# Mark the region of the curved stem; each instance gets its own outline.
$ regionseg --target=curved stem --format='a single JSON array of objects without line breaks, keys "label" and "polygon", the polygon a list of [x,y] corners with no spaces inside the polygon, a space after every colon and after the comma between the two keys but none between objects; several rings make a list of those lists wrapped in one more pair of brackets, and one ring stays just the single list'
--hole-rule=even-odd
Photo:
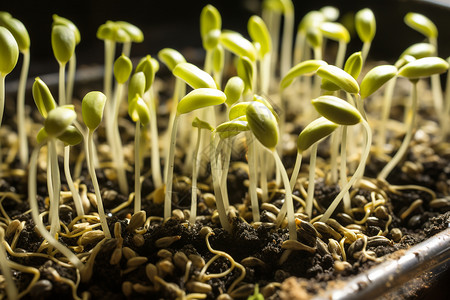
[{"label": "curved stem", "polygon": [[386,125],[388,120],[394,91],[397,80],[396,75],[393,79],[388,82],[385,90],[384,95],[381,117],[378,128],[379,132],[378,133],[377,144],[376,148],[381,151],[383,151],[386,140]]},{"label": "curved stem", "polygon": [[[11,272],[11,268],[9,266],[6,252],[5,247],[2,242],[1,244],[0,242],[0,266],[4,280],[4,289],[6,290],[6,294],[8,297],[8,299],[19,299],[18,295],[18,291],[17,287],[14,282]],[[1,234],[4,235],[4,232]]]},{"label": "curved stem", "polygon": [[30,161],[28,177],[28,195],[30,207],[31,212],[33,220],[39,232],[44,239],[51,245],[68,258],[68,259],[74,266],[80,270],[80,271],[84,269],[84,265],[77,256],[66,247],[57,241],[46,229],[39,215],[39,210],[36,197],[36,179],[37,159],[41,145],[36,146],[31,155]]},{"label": "curved stem", "polygon": [[296,160],[295,163],[291,177],[290,182],[290,186],[291,190],[293,190],[295,186],[296,180],[297,182],[299,172],[300,170],[302,159],[302,154],[301,152],[297,152]]},{"label": "curved stem", "polygon": [[216,204],[219,216],[220,221],[223,228],[229,233],[231,233],[231,227],[228,221],[227,215],[223,201],[221,188],[220,183],[220,176],[218,175],[219,169],[217,163],[216,151],[214,134],[212,132],[210,140],[210,153],[211,169],[211,173],[213,184],[214,192],[216,200]]},{"label": "curved stem", "polygon": [[326,222],[332,214],[340,202],[343,197],[349,190],[353,185],[358,178],[361,178],[364,173],[366,162],[369,155],[372,141],[372,132],[368,123],[363,119],[361,119],[362,124],[366,131],[367,141],[363,152],[361,158],[360,162],[355,172],[347,184],[344,186],[323,215],[320,220],[322,222]]},{"label": "curved stem", "polygon": [[177,114],[174,119],[172,128],[170,144],[167,165],[168,165],[167,172],[165,180],[166,188],[165,194],[164,211],[164,220],[170,218],[171,214],[172,189],[173,178],[174,160],[174,155],[176,144],[176,138],[179,119],[179,115]]},{"label": "curved stem", "polygon": [[60,63],[59,72],[59,105],[61,106],[66,104],[66,100],[65,83],[65,63]]},{"label": "curved stem", "polygon": [[77,190],[74,185],[74,183],[72,177],[70,173],[69,163],[70,153],[70,146],[65,146],[64,149],[64,167],[65,177],[70,190],[72,194],[72,196],[75,206],[77,212],[77,216],[82,216],[84,215],[84,211],[81,199],[79,194]]},{"label": "curved stem", "polygon": [[361,51],[362,53],[361,52],[363,64],[363,67],[365,63],[370,49],[371,47],[371,42],[366,42],[362,44],[364,45],[363,46]]},{"label": "curved stem", "polygon": [[314,143],[311,147],[310,161],[309,168],[309,178],[307,194],[306,205],[306,213],[312,220],[312,212],[314,195],[315,179],[316,157],[317,159],[317,143]]},{"label": "curved stem", "polygon": [[140,121],[136,121],[135,140],[135,154],[134,152],[135,158],[135,188],[134,209],[134,214],[138,213],[141,209],[141,194],[140,173],[140,163],[141,159],[140,154],[140,142],[141,138],[140,129]]},{"label": "curved stem", "polygon": [[98,212],[103,231],[105,235],[105,238],[110,239],[111,235],[107,222],[100,191],[95,170],[93,159],[94,146],[93,145],[93,131],[89,129],[88,138],[88,152],[87,159],[89,175],[90,175],[96,196]]},{"label": "curved stem", "polygon": [[25,97],[26,85],[28,74],[30,62],[30,54],[29,50],[27,50],[22,52],[23,56],[23,60],[21,72],[17,97],[17,120],[19,143],[19,156],[21,164],[24,168],[28,163],[28,144],[26,130],[25,107]]},{"label": "curved stem", "polygon": [[283,182],[285,189],[285,199],[287,211],[288,224],[289,232],[289,240],[297,240],[297,235],[295,221],[292,194],[289,183],[289,179],[286,172],[281,160],[276,151],[272,151],[272,153],[280,171]]},{"label": "curved stem", "polygon": [[[341,152],[340,171],[340,186],[343,188],[347,183],[347,158],[347,130],[348,132],[347,126],[342,126]],[[344,210],[346,213],[351,215],[351,202],[350,197],[348,191],[344,195],[343,201],[344,205]]]},{"label": "curved stem", "polygon": [[406,125],[406,134],[404,138],[400,147],[396,153],[388,163],[382,170],[378,176],[378,180],[379,179],[385,180],[390,173],[394,168],[400,161],[404,156],[407,150],[411,140],[416,116],[417,102],[417,81],[411,83],[413,84],[412,91],[412,95],[410,104],[407,110],[407,117],[405,121]]},{"label": "curved stem", "polygon": [[[5,77],[7,76],[0,73],[0,125],[1,127],[4,112],[5,100]],[[2,163],[1,147],[1,143],[0,145],[0,167]],[[0,169],[1,171],[1,167]]]},{"label": "curved stem", "polygon": [[221,185],[223,204],[224,202],[225,211],[228,211],[229,206],[229,202],[227,184],[228,173],[231,155],[232,144],[233,142],[233,138],[228,138],[230,139],[225,140],[223,144],[223,158],[221,168],[220,187]]}]

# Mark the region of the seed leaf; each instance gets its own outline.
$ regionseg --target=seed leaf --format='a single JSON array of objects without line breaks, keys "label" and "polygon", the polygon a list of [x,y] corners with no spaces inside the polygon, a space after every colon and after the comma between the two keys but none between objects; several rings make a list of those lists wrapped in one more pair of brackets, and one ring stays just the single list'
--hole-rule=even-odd
[{"label": "seed leaf", "polygon": [[320,11],[323,15],[325,19],[325,20],[333,22],[337,20],[339,17],[339,11],[336,7],[330,6],[325,6],[321,8]]},{"label": "seed leaf", "polygon": [[123,21],[116,21],[115,23],[128,34],[130,40],[135,43],[139,43],[143,42],[144,38],[143,32],[136,26],[130,23]]},{"label": "seed leaf", "polygon": [[197,117],[195,117],[192,123],[192,126],[198,128],[205,129],[211,131],[215,130],[214,129],[208,122],[201,120]]},{"label": "seed leaf", "polygon": [[173,70],[177,64],[182,62],[186,62],[185,58],[184,57],[181,53],[174,49],[170,48],[164,48],[158,52],[158,58],[168,67],[170,71],[174,71]]},{"label": "seed leaf", "polygon": [[298,27],[298,31],[305,33],[306,33],[307,29],[312,27],[316,27],[320,26],[320,24],[326,21],[324,14],[320,11],[314,10],[309,12],[302,18],[302,19]]},{"label": "seed leaf", "polygon": [[350,35],[348,31],[342,24],[335,22],[325,22],[320,25],[320,29],[323,35],[324,36],[329,39],[337,41],[343,41],[347,44],[350,40]]},{"label": "seed leaf", "polygon": [[262,57],[271,51],[272,46],[269,31],[263,19],[258,16],[254,15],[248,21],[247,27],[249,34],[253,41],[260,43],[259,53],[261,58]]},{"label": "seed leaf", "polygon": [[94,131],[99,125],[102,119],[103,115],[104,108],[106,101],[106,96],[101,92],[97,91],[93,91],[86,94],[82,101],[82,114],[83,120],[86,125],[89,129],[89,130]]},{"label": "seed leaf", "polygon": [[132,70],[132,63],[130,59],[126,56],[123,53],[121,56],[117,58],[114,64],[114,75],[116,80],[119,84],[123,84],[128,80]]},{"label": "seed leaf", "polygon": [[0,27],[0,75],[5,76],[13,70],[17,63],[19,52],[18,45],[13,35],[9,30],[4,27]]},{"label": "seed leaf", "polygon": [[134,73],[143,72],[145,76],[145,91],[148,91],[152,85],[155,77],[156,70],[154,70],[154,66],[151,60],[151,57],[152,56],[148,55],[143,58],[140,61],[137,66]]},{"label": "seed leaf", "polygon": [[366,74],[361,83],[360,88],[360,94],[362,99],[365,99],[376,91],[383,85],[397,74],[397,67],[390,65],[382,65],[373,68]]},{"label": "seed leaf", "polygon": [[313,49],[317,48],[322,47],[323,41],[323,35],[321,30],[317,27],[309,27],[306,33],[306,39]]},{"label": "seed leaf", "polygon": [[76,114],[73,105],[67,105],[63,106],[57,107],[49,112],[47,117],[44,122],[44,126],[45,130],[50,138],[55,138],[62,134],[72,122],[76,119]]},{"label": "seed leaf", "polygon": [[239,57],[238,61],[237,62],[237,73],[240,78],[244,81],[245,85],[245,91],[251,91],[253,88],[253,82],[254,70],[252,61],[247,57],[243,56],[245,57]]},{"label": "seed leaf", "polygon": [[231,107],[229,111],[229,119],[232,120],[246,115],[246,111],[247,107],[251,102],[239,102],[241,103],[237,103],[232,106]]},{"label": "seed leaf", "polygon": [[278,114],[275,110],[270,102],[265,98],[261,96],[255,94],[253,98],[253,100],[259,102],[263,104],[271,111],[276,119],[278,123],[280,119]]},{"label": "seed leaf", "polygon": [[221,72],[223,70],[224,66],[224,62],[225,52],[222,46],[221,45],[217,45],[212,51],[212,63],[213,71],[217,73]]},{"label": "seed leaf", "polygon": [[142,72],[138,72],[133,74],[128,85],[128,102],[130,103],[136,95],[143,97],[144,93],[145,93],[145,83],[146,79],[145,78],[145,74]]},{"label": "seed leaf", "polygon": [[358,124],[361,120],[361,115],[357,109],[346,101],[334,96],[330,96],[321,96],[317,98],[312,100],[312,103],[315,108],[322,116],[335,123],[342,125],[353,125]]},{"label": "seed leaf", "polygon": [[361,52],[360,51],[352,54],[346,61],[344,67],[344,71],[350,74],[353,78],[357,79],[361,71],[363,63],[362,58]]},{"label": "seed leaf", "polygon": [[207,73],[196,66],[187,62],[183,62],[178,64],[173,70],[173,75],[183,80],[194,89],[205,88],[216,88],[217,86],[213,78]]},{"label": "seed leaf", "polygon": [[68,27],[74,32],[76,45],[81,41],[81,37],[80,33],[78,29],[74,23],[68,19],[57,15],[58,14],[53,14],[52,19],[53,17],[53,22],[52,26],[59,25],[63,25]]},{"label": "seed leaf", "polygon": [[211,30],[220,30],[222,25],[222,21],[220,13],[215,7],[209,4],[204,7],[200,15],[200,28],[202,40]]},{"label": "seed leaf", "polygon": [[65,25],[55,25],[52,29],[52,34],[51,39],[52,43],[52,47],[55,57],[59,63],[64,64],[68,62],[72,56],[74,52],[76,43],[75,35],[72,29]]},{"label": "seed leaf", "polygon": [[424,35],[428,38],[437,38],[438,34],[438,32],[437,28],[433,22],[428,18],[422,14],[410,12],[405,15],[404,20],[404,21],[408,26]]},{"label": "seed leaf", "polygon": [[83,136],[82,135],[78,129],[72,125],[69,125],[66,129],[62,134],[58,136],[58,139],[62,141],[65,145],[66,146],[74,146],[78,144],[83,140]]},{"label": "seed leaf", "polygon": [[226,95],[221,91],[216,89],[210,88],[200,88],[192,91],[182,98],[178,104],[177,111],[178,115],[188,113],[194,110],[214,105],[218,105],[224,103],[226,99]]},{"label": "seed leaf", "polygon": [[430,76],[434,74],[439,74],[444,72],[448,69],[449,65],[446,61],[441,58],[437,57],[424,57],[426,58],[421,58],[411,62],[405,65],[399,70],[398,75],[405,77],[409,79],[415,79]]},{"label": "seed leaf", "polygon": [[36,105],[41,115],[45,118],[47,118],[48,114],[48,112],[55,108],[56,107],[56,103],[47,85],[38,77],[36,77],[32,89],[32,94]]},{"label": "seed leaf", "polygon": [[375,35],[376,31],[376,22],[375,17],[371,9],[367,8],[364,8],[356,13],[355,18],[355,24],[356,30],[361,41],[365,43],[367,42],[371,42],[373,39]]},{"label": "seed leaf", "polygon": [[263,145],[269,149],[274,150],[278,142],[278,135],[279,137],[277,120],[270,110],[263,104],[259,102],[255,101],[247,105],[246,113],[248,125],[255,136],[261,143]]},{"label": "seed leaf", "polygon": [[45,132],[45,127],[42,127],[39,131],[37,135],[36,140],[37,144],[40,144],[46,142],[48,139],[48,135],[46,131]]},{"label": "seed leaf", "polygon": [[100,26],[97,31],[97,38],[103,40],[111,40],[111,41],[124,43],[130,40],[130,38],[127,32],[122,28],[116,24],[117,23],[112,21],[108,21],[104,24],[100,25]]},{"label": "seed leaf", "polygon": [[359,92],[359,86],[355,79],[349,74],[343,70],[335,66],[331,65],[320,66],[317,71],[317,75],[321,77],[330,81],[348,93],[355,94]]},{"label": "seed leaf", "polygon": [[280,85],[281,89],[284,89],[288,87],[293,81],[296,77],[303,75],[307,75],[316,72],[319,67],[327,65],[326,61],[320,60],[307,60],[297,64],[297,65],[291,68],[281,81]]},{"label": "seed leaf", "polygon": [[20,51],[27,51],[30,46],[30,38],[27,30],[24,25],[21,21],[17,19],[12,17],[9,13],[5,12],[0,12],[0,26],[2,26],[9,30],[14,37],[18,45]]},{"label": "seed leaf", "polygon": [[313,144],[324,138],[332,133],[339,125],[323,117],[320,117],[309,124],[305,127],[299,135],[297,141],[297,148],[300,153],[306,150]]},{"label": "seed leaf", "polygon": [[248,123],[247,121],[236,119],[237,120],[233,120],[225,122],[217,126],[215,130],[217,132],[240,132],[249,130]]},{"label": "seed leaf", "polygon": [[427,57],[434,55],[436,53],[436,49],[434,45],[427,43],[416,43],[407,48],[400,56],[401,57],[408,55],[412,56],[416,59]]},{"label": "seed leaf", "polygon": [[231,106],[239,100],[244,90],[245,85],[243,80],[240,77],[236,76],[232,76],[227,82],[224,89],[224,92],[227,98],[226,102],[225,102],[227,106]]},{"label": "seed leaf", "polygon": [[144,126],[149,123],[150,119],[150,113],[147,105],[143,99],[138,95],[136,94],[135,96],[129,104],[128,108],[128,112],[131,118],[134,122],[140,121],[143,126]]},{"label": "seed leaf", "polygon": [[251,61],[255,61],[256,57],[256,49],[252,43],[240,34],[236,32],[232,31],[221,32],[220,39],[220,43],[227,49],[233,53],[237,56],[242,57],[248,57]]}]

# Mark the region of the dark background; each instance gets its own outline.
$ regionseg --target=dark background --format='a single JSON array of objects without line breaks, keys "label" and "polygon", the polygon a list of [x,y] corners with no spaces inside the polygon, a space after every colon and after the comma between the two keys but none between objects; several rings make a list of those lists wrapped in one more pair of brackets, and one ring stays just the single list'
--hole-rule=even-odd
[{"label": "dark background", "polygon": [[[223,28],[234,29],[246,35],[246,23],[251,14],[260,14],[261,0],[219,0],[181,1],[163,0],[155,1],[117,0],[39,1],[6,1],[1,1],[0,10],[9,12],[24,23],[28,30],[31,38],[31,66],[30,77],[58,71],[58,65],[53,56],[50,40],[51,32],[52,14],[56,13],[73,21],[79,29],[82,37],[81,42],[77,47],[78,64],[103,64],[103,43],[95,37],[97,28],[107,20],[123,20],[135,24],[144,31],[145,41],[141,44],[133,44],[131,56],[140,57],[148,54],[155,55],[163,47],[172,47],[182,51],[201,48],[201,41],[199,33],[199,16],[202,8],[209,3],[218,8],[222,16]],[[450,56],[450,25],[450,11],[448,7],[436,5],[437,1],[411,0],[365,0],[353,1],[293,0],[296,11],[296,26],[304,14],[313,9],[319,9],[325,5],[333,5],[340,9],[342,17],[365,7],[370,7],[374,12],[377,19],[377,33],[370,54],[371,58],[387,60],[392,63],[405,48],[414,43],[423,41],[424,37],[408,27],[403,22],[403,16],[410,11],[420,12],[434,21],[439,30],[439,55],[444,58]],[[362,43],[354,35],[347,55],[360,49]],[[9,77],[14,78],[18,76],[18,67]]]}]

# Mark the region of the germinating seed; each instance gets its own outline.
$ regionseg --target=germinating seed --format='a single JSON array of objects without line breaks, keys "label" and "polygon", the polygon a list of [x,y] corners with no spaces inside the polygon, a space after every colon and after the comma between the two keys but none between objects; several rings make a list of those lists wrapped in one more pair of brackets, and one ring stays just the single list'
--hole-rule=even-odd
[{"label": "germinating seed", "polygon": [[386,207],[384,206],[378,206],[374,211],[375,216],[380,219],[387,220],[390,215]]},{"label": "germinating seed", "polygon": [[89,244],[98,242],[99,241],[105,237],[105,235],[103,231],[101,230],[94,230],[86,232],[79,238],[77,243],[80,245],[85,246]]},{"label": "germinating seed", "polygon": [[176,209],[172,211],[172,218],[174,218],[181,221],[185,220],[185,217],[183,211],[179,209]]},{"label": "germinating seed", "polygon": [[321,238],[316,238],[316,244],[317,252],[322,256],[327,255],[325,254],[330,254],[327,244],[320,239]]},{"label": "germinating seed", "polygon": [[401,240],[402,236],[402,231],[398,228],[392,228],[390,232],[391,235],[393,240],[396,242],[399,242]]},{"label": "germinating seed", "polygon": [[212,287],[209,284],[201,282],[195,281],[191,281],[186,284],[186,287],[189,292],[198,293],[208,293],[212,291]]},{"label": "germinating seed", "polygon": [[195,254],[192,254],[188,255],[188,257],[192,262],[192,264],[195,268],[200,269],[204,267],[205,265],[205,260],[200,256]]},{"label": "germinating seed", "polygon": [[132,268],[137,267],[144,264],[148,261],[148,257],[138,256],[137,257],[133,257],[128,260],[127,262],[127,266],[128,268]]},{"label": "germinating seed", "polygon": [[343,237],[331,227],[328,225],[322,222],[318,221],[319,222],[314,222],[313,225],[319,233],[330,236],[337,240],[339,240]]},{"label": "germinating seed", "polygon": [[245,284],[233,290],[229,295],[232,299],[241,298],[246,298],[248,297],[254,292],[255,286],[254,284]]},{"label": "germinating seed", "polygon": [[134,234],[132,239],[133,243],[136,247],[142,247],[144,245],[145,241],[144,236],[141,234]]},{"label": "germinating seed", "polygon": [[130,259],[138,256],[136,252],[130,248],[128,247],[123,247],[122,249],[122,253],[125,258],[125,259],[129,260]]},{"label": "germinating seed", "polygon": [[117,265],[120,261],[122,257],[122,248],[116,248],[113,252],[110,259],[110,264],[113,265]]},{"label": "germinating seed", "polygon": [[137,229],[143,226],[146,220],[146,212],[144,211],[139,211],[132,216],[128,225],[127,228],[126,228],[128,232],[132,232]]},{"label": "germinating seed", "polygon": [[298,241],[294,240],[287,240],[282,243],[282,249],[295,250],[303,250],[309,252],[313,254],[316,252],[316,249],[317,248],[308,246]]},{"label": "germinating seed", "polygon": [[179,251],[175,253],[173,257],[173,262],[177,268],[178,268],[184,272],[186,268],[186,265],[189,259],[188,258],[184,252]]},{"label": "germinating seed", "polygon": [[168,237],[164,237],[159,239],[155,241],[155,246],[158,248],[166,248],[173,244],[173,243],[177,241],[182,237],[180,236],[170,236]]},{"label": "germinating seed", "polygon": [[13,233],[15,233],[21,223],[18,219],[11,221],[9,225],[7,227],[5,231],[5,238],[9,238]]},{"label": "germinating seed", "polygon": [[145,270],[148,278],[152,283],[155,283],[155,278],[154,278],[158,273],[157,267],[153,264],[152,263],[148,263]]},{"label": "germinating seed", "polygon": [[124,281],[122,284],[122,290],[123,294],[127,297],[130,297],[132,295],[133,291],[133,284],[129,281]]},{"label": "germinating seed", "polygon": [[266,263],[260,259],[255,257],[247,257],[243,259],[242,259],[240,263],[245,267],[262,267],[266,266]]},{"label": "germinating seed", "polygon": [[165,259],[156,263],[156,264],[158,271],[158,275],[160,275],[160,277],[164,277],[167,275],[172,275],[174,271],[175,267],[173,263],[170,261],[166,259]]},{"label": "germinating seed", "polygon": [[172,252],[166,249],[161,249],[157,252],[157,256],[162,259],[167,259],[171,260],[172,258],[172,254],[173,256]]},{"label": "germinating seed", "polygon": [[372,236],[367,238],[367,247],[371,247],[384,246],[392,245],[392,242],[387,238],[383,236]]}]

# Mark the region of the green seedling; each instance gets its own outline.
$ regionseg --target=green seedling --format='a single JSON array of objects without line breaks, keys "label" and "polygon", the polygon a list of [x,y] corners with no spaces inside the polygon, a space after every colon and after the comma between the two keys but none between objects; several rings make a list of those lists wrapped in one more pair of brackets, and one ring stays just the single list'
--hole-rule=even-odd
[{"label": "green seedling", "polygon": [[416,43],[407,48],[400,56],[400,57],[404,57],[405,55],[409,55],[414,57],[416,59],[432,56],[436,53],[436,49],[435,46],[429,43]]},{"label": "green seedling", "polygon": [[397,67],[390,65],[382,65],[373,68],[367,73],[361,82],[360,87],[360,94],[362,100],[370,96],[388,81],[394,77],[397,73]]},{"label": "green seedling", "polygon": [[140,95],[136,94],[129,104],[128,112],[132,120],[136,122],[135,139],[135,187],[134,210],[135,214],[141,211],[141,189],[140,160],[141,162],[140,143],[141,137],[140,130],[141,126],[144,126],[148,124],[150,120],[150,113],[147,105],[141,97]]},{"label": "green seedling", "polygon": [[362,57],[361,52],[356,52],[349,56],[349,57],[346,61],[344,67],[344,71],[351,75],[353,78],[357,79],[362,69],[363,61]]},{"label": "green seedling", "polygon": [[[422,34],[427,38],[429,43],[434,46],[436,51],[432,55],[437,56],[438,43],[437,41],[438,35],[438,31],[436,25],[428,18],[422,14],[410,12],[405,15],[404,21],[408,26]],[[440,78],[438,74],[431,75],[431,83],[433,99],[434,106],[439,118],[441,122],[441,124],[444,117],[443,112],[443,97],[441,85]]]},{"label": "green seedling", "polygon": [[172,71],[174,75],[178,78],[182,79],[184,81],[194,89],[203,88],[217,88],[216,84],[213,78],[207,73],[196,66],[190,63],[184,62],[179,62],[176,66]]},{"label": "green seedling", "polygon": [[72,194],[73,201],[75,205],[76,211],[78,216],[82,216],[85,214],[81,198],[74,184],[70,171],[69,163],[70,159],[70,148],[82,142],[83,136],[77,128],[71,125],[70,124],[62,134],[58,136],[58,139],[64,142],[64,172],[67,183]]},{"label": "green seedling", "polygon": [[330,82],[336,86],[350,94],[357,94],[359,91],[359,86],[355,79],[349,74],[343,70],[335,66],[331,65],[326,65],[318,68],[317,73],[321,78]]},{"label": "green seedling", "polygon": [[232,76],[227,82],[224,89],[224,92],[227,98],[225,104],[227,105],[228,111],[229,111],[232,106],[237,102],[238,102],[242,95],[244,91],[245,85],[244,81],[239,77],[237,76]]},{"label": "green seedling", "polygon": [[307,60],[296,65],[292,68],[289,71],[282,79],[280,85],[280,89],[283,90],[287,88],[287,87],[291,85],[295,78],[304,75],[311,75],[315,73],[321,66],[324,66],[328,64],[324,61],[322,60]]},{"label": "green seedling", "polygon": [[[314,179],[315,175],[315,169],[317,153],[317,144],[336,130],[339,125],[334,123],[323,117],[320,117],[309,124],[304,128],[298,137],[297,142],[297,156],[293,171],[291,176],[290,185],[291,190],[293,190],[298,176],[301,165],[303,153],[305,151],[311,147],[310,163],[309,170],[309,179],[306,203],[305,212],[311,218],[312,216],[312,212],[315,181]],[[276,221],[280,222],[283,220],[278,220]]]},{"label": "green seedling", "polygon": [[270,77],[271,53],[272,51],[272,43],[269,31],[263,19],[257,16],[252,16],[249,20],[247,26],[248,32],[254,43],[258,45],[259,62],[260,74],[260,81],[258,93],[265,94],[269,93]]},{"label": "green seedling", "polygon": [[318,60],[322,59],[322,50],[324,42],[323,39],[323,35],[321,31],[318,27],[309,27],[307,31],[306,36],[306,40],[310,46],[313,50],[314,55],[314,59]]},{"label": "green seedling", "polygon": [[356,31],[363,44],[362,51],[361,49],[363,64],[366,60],[369,51],[376,32],[376,21],[375,17],[373,13],[368,7],[357,12],[355,16],[355,23]]},{"label": "green seedling", "polygon": [[348,31],[344,26],[339,23],[333,22],[325,22],[320,25],[320,29],[324,37],[339,42],[338,52],[337,52],[335,65],[340,68],[342,68],[344,61],[347,45],[350,41],[350,35]]},{"label": "green seedling", "polygon": [[417,112],[417,83],[419,79],[442,73],[448,70],[449,64],[444,60],[438,57],[427,57],[415,60],[405,65],[398,71],[398,75],[409,79],[412,84],[412,88],[411,99],[407,109],[405,124],[406,128],[406,134],[397,152],[379,174],[377,178],[381,180],[386,180],[387,177],[404,156],[409,146],[411,140]]},{"label": "green seedling", "polygon": [[[168,164],[168,169],[165,180],[166,187],[164,207],[164,219],[168,219],[171,214],[172,186],[173,181],[174,153],[176,141],[177,126],[180,116],[195,110],[206,107],[225,103],[226,97],[224,93],[214,88],[199,88],[192,91],[181,99],[177,106],[177,112],[172,127],[170,146],[167,164]],[[228,223],[225,219],[222,225],[226,229],[230,227]],[[180,65],[180,64],[173,70],[175,71]],[[196,82],[199,80],[193,80]]]},{"label": "green seedling", "polygon": [[122,21],[116,21],[115,24],[125,31],[128,36],[128,40],[124,42],[123,46],[122,53],[123,54],[128,57],[130,56],[131,48],[131,44],[132,42],[137,43],[142,43],[144,40],[144,36],[142,31],[136,26],[128,22]]},{"label": "green seedling", "polygon": [[[360,163],[351,178],[344,187],[342,187],[340,192],[336,197],[323,215],[321,221],[325,222],[331,215],[343,197],[353,185],[357,179],[362,178],[369,153],[372,140],[372,133],[370,127],[365,119],[364,119],[356,108],[347,102],[337,97],[331,96],[322,96],[311,101],[313,105],[320,114],[329,120],[337,124],[346,126],[355,125],[359,123],[363,126],[366,131],[365,145],[361,157]],[[350,203],[344,203],[345,209],[348,214],[350,211]]]},{"label": "green seedling", "polygon": [[339,10],[335,7],[331,6],[324,6],[319,10],[323,15],[326,21],[333,22],[334,22],[338,19],[340,14]]},{"label": "green seedling", "polygon": [[214,129],[210,124],[201,120],[196,117],[192,123],[193,127],[197,128],[197,139],[193,157],[192,178],[191,204],[190,216],[189,223],[194,226],[197,215],[197,193],[198,195],[197,186],[197,174],[198,172],[200,159],[199,158],[199,150],[201,138],[201,130],[203,129],[213,131]]},{"label": "green seedling", "polygon": [[25,127],[25,100],[26,80],[27,80],[30,62],[30,40],[28,32],[23,23],[6,12],[0,12],[0,25],[8,29],[14,37],[18,45],[19,50],[23,57],[22,67],[19,82],[19,86],[17,92],[17,123],[19,142],[19,158],[22,166],[26,166],[28,163],[28,144]]},{"label": "green seedling", "polygon": [[97,206],[102,229],[107,239],[111,239],[111,234],[107,222],[100,191],[95,170],[93,158],[94,152],[94,147],[93,134],[102,121],[104,109],[107,98],[103,93],[97,91],[86,93],[82,101],[82,115],[84,123],[88,127],[87,146],[88,150],[87,155],[87,159],[88,169],[94,188],[97,202]]},{"label": "green seedling", "polygon": [[203,9],[200,15],[200,30],[203,46],[206,51],[206,55],[205,60],[204,69],[208,74],[212,74],[214,60],[213,55],[219,44],[219,38],[221,34],[221,29],[222,23],[221,16],[219,12],[214,6],[210,5],[206,5]]},{"label": "green seedling", "polygon": [[[66,100],[70,103],[72,102],[73,90],[74,83],[75,79],[76,65],[76,53],[74,52],[69,61],[69,65],[67,85],[66,92]],[[55,14],[53,16],[53,22],[52,26],[63,25],[69,27],[73,32],[75,36],[75,45],[79,44],[81,40],[81,36],[79,31],[75,24],[69,20]]]},{"label": "green seedling", "polygon": [[[18,45],[14,37],[9,30],[4,27],[0,26],[0,58],[1,56],[0,65],[0,126],[2,121],[5,103],[5,79],[8,74],[13,70],[17,63],[19,52]],[[0,157],[0,163],[1,161],[1,155]]]},{"label": "green seedling", "polygon": [[307,13],[302,19],[298,26],[295,45],[294,56],[294,63],[298,64],[303,60],[309,59],[308,58],[304,58],[306,53],[305,54],[306,38],[307,30],[310,28],[316,28],[320,27],[320,24],[326,21],[326,19],[323,12],[314,10]]},{"label": "green seedling", "polygon": [[113,123],[108,126],[105,126],[106,133],[112,152],[113,160],[115,164],[120,191],[125,195],[128,195],[128,185],[124,165],[122,142],[120,136],[118,123],[120,106],[124,88],[129,78],[132,71],[132,64],[130,59],[123,54],[114,62],[114,74],[117,84],[113,100],[108,104],[112,109],[113,117],[106,119]]},{"label": "green seedling", "polygon": [[254,82],[256,78],[255,73],[256,71],[254,67],[254,64],[248,57],[244,56],[245,57],[240,57],[237,61],[237,72],[239,77],[243,80],[245,85],[244,92],[245,93],[252,94],[255,85]]},{"label": "green seedling", "polygon": [[290,188],[289,179],[279,156],[275,150],[278,140],[279,134],[277,120],[270,110],[263,104],[257,101],[255,101],[248,105],[246,112],[247,121],[252,133],[260,143],[272,153],[282,178],[285,189],[285,196],[289,233],[289,240],[297,240],[297,235],[294,217],[294,209],[292,196],[292,192]]},{"label": "green seedling", "polygon": [[223,47],[234,54],[239,57],[247,57],[253,62],[257,59],[257,51],[253,44],[248,40],[238,33],[233,31],[225,31],[221,33],[219,40]]},{"label": "green seedling", "polygon": [[65,67],[67,63],[73,55],[75,50],[76,40],[74,31],[68,26],[64,25],[54,25],[52,28],[52,47],[55,57],[59,64],[59,105],[66,105],[65,74]]},{"label": "green seedling", "polygon": [[294,29],[295,13],[293,4],[291,0],[279,0],[281,3],[284,19],[282,39],[281,46],[281,50],[280,55],[281,53],[280,64],[280,76],[283,77],[288,71],[291,67],[292,63],[292,38],[294,35]]}]

